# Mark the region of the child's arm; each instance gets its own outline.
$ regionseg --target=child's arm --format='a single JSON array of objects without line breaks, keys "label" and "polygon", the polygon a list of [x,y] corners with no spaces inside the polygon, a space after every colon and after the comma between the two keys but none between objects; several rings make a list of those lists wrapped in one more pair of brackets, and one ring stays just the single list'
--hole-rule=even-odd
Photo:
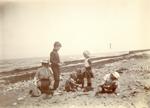
[{"label": "child's arm", "polygon": [[77,84],[76,83],[73,79],[72,79],[70,80],[72,85],[76,86],[80,86]]},{"label": "child's arm", "polygon": [[49,88],[52,89],[53,89],[54,85],[54,77],[52,76],[49,77],[50,83],[50,84]]},{"label": "child's arm", "polygon": [[38,78],[39,74],[39,71],[37,71],[34,77],[33,81],[34,85],[38,86],[37,85]]},{"label": "child's arm", "polygon": [[89,58],[88,60],[89,66],[93,65],[92,64],[92,62]]},{"label": "child's arm", "polygon": [[117,81],[115,85],[117,86],[117,87],[115,91],[115,94],[118,95],[119,95],[120,89],[119,81],[118,83]]},{"label": "child's arm", "polygon": [[103,78],[103,79],[100,84],[100,86],[103,86],[107,81],[108,74],[107,76],[106,74]]}]

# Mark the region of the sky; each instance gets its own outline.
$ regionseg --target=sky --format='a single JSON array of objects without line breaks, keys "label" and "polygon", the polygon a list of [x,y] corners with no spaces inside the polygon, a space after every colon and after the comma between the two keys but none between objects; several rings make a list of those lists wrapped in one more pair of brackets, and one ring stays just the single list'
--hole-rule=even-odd
[{"label": "sky", "polygon": [[[62,43],[62,47],[60,51],[60,55],[80,55],[84,50],[88,50],[92,53],[96,53],[116,51],[123,51],[130,50],[143,49],[150,48],[150,43],[149,45],[150,37],[150,7],[149,0],[86,0],[79,0],[67,1],[69,0],[59,1],[51,0],[49,1],[39,1],[17,2],[19,1],[11,2],[1,2],[0,9],[0,59],[20,58],[29,57],[47,57],[53,48],[53,44],[55,41],[59,41]],[[111,42],[111,49],[108,47]]]}]

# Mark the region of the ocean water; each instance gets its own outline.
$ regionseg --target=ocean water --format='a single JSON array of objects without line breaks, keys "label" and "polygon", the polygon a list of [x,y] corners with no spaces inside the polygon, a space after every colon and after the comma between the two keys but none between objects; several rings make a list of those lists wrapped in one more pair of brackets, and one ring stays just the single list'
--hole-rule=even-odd
[{"label": "ocean water", "polygon": [[[37,58],[26,58],[16,59],[12,59],[0,60],[0,72],[10,71],[16,69],[25,69],[33,67],[36,67],[41,65],[40,62],[40,61],[44,59],[45,60],[47,59],[48,61],[48,57],[39,57]],[[64,61],[68,61],[80,59],[83,57],[79,56],[62,56],[61,59],[62,63]]]},{"label": "ocean water", "polygon": [[[40,66],[40,61],[44,59],[48,59],[48,57],[40,57],[38,58],[26,58],[18,59],[14,59],[0,60],[0,72],[5,72],[17,69],[26,69],[28,68]],[[70,61],[75,60],[83,59],[83,56],[81,55],[70,55],[66,56],[61,56],[61,60],[62,62],[66,61]],[[116,52],[118,53],[114,52],[116,53],[112,52],[114,53],[106,53],[96,54],[92,54],[92,57],[97,57],[106,56],[119,55],[123,53],[126,53],[124,52]]]},{"label": "ocean water", "polygon": [[41,65],[40,64],[40,60],[44,58],[23,58],[21,59],[14,59],[0,60],[0,72],[6,71],[10,71],[16,69],[22,69],[29,68],[37,66]]}]

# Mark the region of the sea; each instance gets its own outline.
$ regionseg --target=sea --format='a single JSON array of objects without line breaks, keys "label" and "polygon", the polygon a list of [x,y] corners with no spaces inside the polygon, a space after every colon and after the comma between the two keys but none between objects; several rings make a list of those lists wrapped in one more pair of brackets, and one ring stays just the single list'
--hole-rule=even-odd
[{"label": "sea", "polygon": [[[36,57],[34,58],[26,58],[14,59],[10,59],[0,60],[0,72],[6,72],[11,71],[17,69],[26,69],[34,67],[36,67],[40,66],[40,61],[43,60],[50,58],[48,57]],[[84,59],[82,55],[68,55],[66,56],[61,56],[61,60],[62,62],[67,61],[72,61],[82,59]],[[118,53],[114,52],[116,53],[112,52],[114,53],[110,52],[112,53],[102,53],[92,54],[92,57],[96,57],[109,56],[119,55],[127,52],[116,52]]]}]

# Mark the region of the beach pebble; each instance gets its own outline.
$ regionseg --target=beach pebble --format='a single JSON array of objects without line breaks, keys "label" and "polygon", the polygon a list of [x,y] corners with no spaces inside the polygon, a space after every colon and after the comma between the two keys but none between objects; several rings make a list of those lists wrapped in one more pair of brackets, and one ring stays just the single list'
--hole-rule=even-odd
[{"label": "beach pebble", "polygon": [[62,95],[64,93],[60,92],[54,92],[54,96],[57,95]]},{"label": "beach pebble", "polygon": [[144,86],[145,91],[146,90],[150,90],[150,86],[146,86],[148,85]]},{"label": "beach pebble", "polygon": [[0,84],[4,84],[5,82],[5,80],[0,80]]},{"label": "beach pebble", "polygon": [[142,84],[145,90],[150,90],[150,82],[149,84],[150,80],[150,79],[146,79],[142,81]]},{"label": "beach pebble", "polygon": [[10,87],[5,91],[9,91],[13,89],[14,88]]},{"label": "beach pebble", "polygon": [[17,104],[18,103],[14,102],[13,105],[16,106]]},{"label": "beach pebble", "polygon": [[24,97],[20,97],[16,100],[20,101],[24,99]]}]

